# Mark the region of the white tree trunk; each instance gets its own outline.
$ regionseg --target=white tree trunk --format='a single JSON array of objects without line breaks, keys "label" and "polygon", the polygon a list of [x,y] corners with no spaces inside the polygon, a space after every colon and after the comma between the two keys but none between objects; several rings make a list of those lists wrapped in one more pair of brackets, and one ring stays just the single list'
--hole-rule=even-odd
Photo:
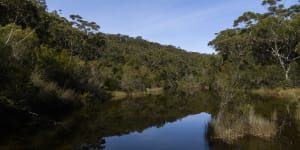
[{"label": "white tree trunk", "polygon": [[288,66],[285,70],[285,76],[286,80],[290,80],[289,75],[290,69],[290,65],[288,65]]}]

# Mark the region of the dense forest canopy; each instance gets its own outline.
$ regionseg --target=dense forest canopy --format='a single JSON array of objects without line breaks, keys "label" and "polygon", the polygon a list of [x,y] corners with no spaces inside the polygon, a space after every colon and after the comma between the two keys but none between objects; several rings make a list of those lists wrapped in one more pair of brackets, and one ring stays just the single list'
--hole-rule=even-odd
[{"label": "dense forest canopy", "polygon": [[78,15],[71,15],[69,19],[59,16],[57,12],[48,12],[45,0],[1,0],[0,3],[0,45],[1,49],[0,54],[0,62],[1,105],[7,107],[40,114],[45,114],[62,111],[79,107],[87,103],[91,100],[107,100],[110,96],[110,92],[115,91],[124,91],[128,92],[139,91],[144,91],[151,88],[161,88],[184,92],[190,94],[200,89],[209,87],[213,80],[209,78],[214,72],[209,69],[218,65],[218,56],[212,55],[204,55],[196,53],[188,52],[170,45],[162,45],[157,43],[149,42],[140,37],[131,37],[119,34],[117,35],[99,33],[100,26],[94,22],[90,22]]},{"label": "dense forest canopy", "polygon": [[246,12],[234,21],[234,27],[220,32],[209,44],[214,47],[217,53],[211,55],[188,52],[170,45],[164,45],[147,41],[140,37],[131,37],[119,34],[105,34],[100,32],[101,27],[94,22],[87,21],[79,15],[72,15],[68,18],[61,17],[56,11],[48,12],[45,0],[0,0],[0,102],[2,108],[41,114],[49,114],[70,109],[78,108],[92,100],[104,101],[109,100],[111,91],[123,91],[127,92],[142,91],[153,88],[159,88],[185,94],[191,94],[204,89],[220,91],[226,89],[288,86],[294,87],[299,85],[300,39],[300,5],[296,4],[286,8],[280,0],[264,0],[262,4],[268,6],[268,11],[264,13]]}]

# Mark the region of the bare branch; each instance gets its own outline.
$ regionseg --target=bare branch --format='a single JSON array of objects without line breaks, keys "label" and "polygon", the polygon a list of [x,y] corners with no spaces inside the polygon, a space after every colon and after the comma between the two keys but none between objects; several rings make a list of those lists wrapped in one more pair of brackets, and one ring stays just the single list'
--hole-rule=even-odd
[{"label": "bare branch", "polygon": [[15,45],[17,45],[21,43],[27,39],[28,37],[34,33],[36,29],[33,30],[22,39],[18,41]]},{"label": "bare branch", "polygon": [[291,60],[295,61],[300,58],[300,56],[298,56],[294,58]]},{"label": "bare branch", "polygon": [[12,27],[8,37],[5,43],[5,45],[7,45],[11,38],[12,34],[14,30],[15,25],[15,23]]},{"label": "bare branch", "polygon": [[6,46],[9,42],[13,33],[17,20],[17,16],[16,15],[15,20],[13,24],[9,35],[7,40],[6,40],[5,44]]}]

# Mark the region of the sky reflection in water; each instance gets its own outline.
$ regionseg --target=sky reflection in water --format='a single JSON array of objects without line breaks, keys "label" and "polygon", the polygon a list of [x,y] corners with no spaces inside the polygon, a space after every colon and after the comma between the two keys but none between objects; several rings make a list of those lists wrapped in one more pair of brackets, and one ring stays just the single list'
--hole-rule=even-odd
[{"label": "sky reflection in water", "polygon": [[142,133],[134,132],[127,135],[107,137],[105,138],[106,142],[105,146],[105,150],[113,150],[120,149],[124,150],[139,149],[147,150],[158,149],[162,150],[165,149],[179,150],[188,148],[191,149],[200,149],[205,150],[209,149],[208,143],[206,139],[206,131],[208,123],[211,119],[211,115],[207,113],[200,113],[200,114],[188,116],[182,119],[180,119],[172,123],[168,123],[161,127],[160,128],[154,127],[149,128],[144,130]]}]

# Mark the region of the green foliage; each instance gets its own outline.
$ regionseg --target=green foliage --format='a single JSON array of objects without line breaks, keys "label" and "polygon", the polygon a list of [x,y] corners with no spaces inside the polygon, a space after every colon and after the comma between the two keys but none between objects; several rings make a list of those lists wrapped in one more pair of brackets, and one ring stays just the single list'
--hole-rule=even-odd
[{"label": "green foliage", "polygon": [[83,18],[81,16],[77,15],[70,15],[70,17],[73,21],[71,23],[76,26],[79,30],[83,31],[87,34],[89,34],[89,33],[98,31],[100,28],[101,27],[94,22],[90,22],[83,20]]},{"label": "green foliage", "polygon": [[[98,32],[99,26],[94,22],[88,22],[78,15],[70,15],[71,21],[58,15],[56,12],[49,13],[45,11],[46,7],[45,1],[41,0],[27,0],[23,3],[20,0],[4,1],[0,4],[2,17],[0,29],[1,63],[0,81],[1,86],[0,95],[6,97],[15,103],[19,103],[18,107],[21,107],[27,110],[39,113],[50,113],[57,110],[57,108],[64,109],[82,104],[86,106],[90,100],[106,100],[108,97],[106,92],[117,91],[125,91],[129,92],[142,91],[153,88],[159,88],[172,89],[190,94],[204,87],[211,86],[212,81],[204,77],[212,73],[210,64],[210,56],[193,53],[189,53],[173,46],[166,46],[144,40],[140,37],[134,38],[122,35],[111,35]],[[20,14],[12,11],[14,9],[23,13]],[[31,17],[23,16],[25,14]],[[18,20],[22,18],[21,22]]]},{"label": "green foliage", "polygon": [[37,44],[38,44],[38,40],[33,30],[32,30],[28,28],[22,29],[21,27],[14,24],[9,24],[3,27],[0,26],[0,41],[6,45],[6,46],[11,47],[12,51],[11,53],[12,57],[13,57],[18,60],[26,60],[31,59],[27,57],[31,57],[33,52],[32,49],[34,49]]},{"label": "green foliage", "polygon": [[[171,90],[189,95],[203,89],[228,89],[233,86],[237,88],[250,88],[262,86],[298,85],[299,77],[299,49],[300,30],[299,26],[300,20],[298,5],[294,5],[287,9],[282,6],[279,1],[264,1],[263,3],[269,6],[269,12],[263,14],[247,12],[235,21],[236,28],[230,29],[220,32],[214,40],[209,43],[216,49],[218,55],[207,55],[188,52],[173,46],[149,42],[140,37],[135,38],[124,35],[103,34],[97,30],[101,27],[94,22],[85,21],[80,15],[70,15],[70,21],[54,12],[50,13],[46,11],[47,7],[44,0],[0,0],[0,95],[23,109],[40,113],[48,113],[55,111],[58,107],[62,110],[71,107],[75,108],[80,105],[87,105],[92,100],[107,100],[110,91],[124,91],[128,92],[143,91],[154,88]],[[279,67],[287,71],[293,81],[285,82]],[[272,50],[276,48],[283,58],[275,56]],[[280,48],[274,47],[277,43]]]},{"label": "green foliage", "polygon": [[[286,8],[282,5],[281,0],[264,0],[262,4],[264,5],[268,5],[268,12],[262,13],[247,12],[234,21],[235,28],[222,31],[218,34],[216,38],[208,44],[211,45],[217,50],[222,57],[225,65],[229,66],[227,70],[222,72],[229,75],[233,80],[242,79],[244,80],[238,82],[241,86],[237,87],[253,87],[266,86],[270,87],[281,86],[295,86],[298,79],[295,75],[298,71],[294,71],[300,55],[298,45],[300,40],[299,17],[299,13],[298,9],[300,5],[293,5],[289,8]],[[233,70],[239,74],[238,77],[233,75],[229,70]],[[225,79],[230,81],[232,79]]]}]

